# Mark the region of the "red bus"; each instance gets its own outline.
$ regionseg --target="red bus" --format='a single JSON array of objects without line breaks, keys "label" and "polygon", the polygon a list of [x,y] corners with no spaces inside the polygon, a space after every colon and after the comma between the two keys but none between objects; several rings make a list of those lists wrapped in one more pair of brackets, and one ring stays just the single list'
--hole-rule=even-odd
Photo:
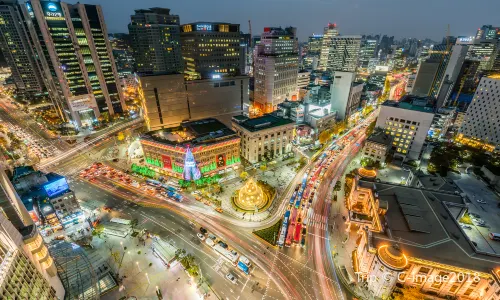
[{"label": "red bus", "polygon": [[295,208],[293,208],[292,215],[290,219],[290,223],[288,229],[286,238],[285,242],[285,246],[290,247],[290,246],[292,242],[294,232],[295,224],[297,216],[297,209]]},{"label": "red bus", "polygon": [[295,243],[299,243],[300,241],[301,231],[302,227],[302,223],[300,222],[301,220],[299,219],[297,224],[295,228],[294,241]]}]

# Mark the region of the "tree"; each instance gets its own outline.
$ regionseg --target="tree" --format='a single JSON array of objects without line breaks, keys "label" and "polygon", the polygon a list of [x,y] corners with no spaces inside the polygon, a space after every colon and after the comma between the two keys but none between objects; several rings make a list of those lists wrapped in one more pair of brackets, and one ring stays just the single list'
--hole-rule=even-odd
[{"label": "tree", "polygon": [[381,103],[387,100],[388,100],[390,92],[391,87],[390,85],[389,76],[388,78],[387,76],[384,84],[384,88],[381,96],[379,97],[378,102],[379,103]]},{"label": "tree", "polygon": [[125,138],[125,134],[123,132],[119,132],[117,135],[117,140],[120,141],[124,140]]},{"label": "tree", "polygon": [[99,237],[99,239],[104,231],[104,226],[101,224],[99,224],[95,226],[92,232],[92,235],[95,236]]},{"label": "tree", "polygon": [[267,170],[267,166],[264,164],[260,166],[260,168],[262,171],[266,171]]},{"label": "tree", "polygon": [[320,143],[323,144],[325,143],[331,138],[332,132],[330,129],[326,129],[320,133],[319,138],[318,138]]},{"label": "tree", "polygon": [[366,132],[366,136],[370,136],[374,131],[376,123],[376,118],[373,122],[372,121],[368,127],[367,126]]},{"label": "tree", "polygon": [[419,292],[418,288],[414,287],[409,287],[405,286],[405,287],[400,289],[396,292],[393,293],[393,300],[422,300],[426,299],[424,295]]},{"label": "tree", "polygon": [[244,171],[240,173],[240,177],[242,180],[246,180],[247,179],[249,175],[248,172]]},{"label": "tree", "polygon": [[339,180],[338,179],[334,187],[333,191],[334,191],[336,192],[341,190],[341,181]]}]

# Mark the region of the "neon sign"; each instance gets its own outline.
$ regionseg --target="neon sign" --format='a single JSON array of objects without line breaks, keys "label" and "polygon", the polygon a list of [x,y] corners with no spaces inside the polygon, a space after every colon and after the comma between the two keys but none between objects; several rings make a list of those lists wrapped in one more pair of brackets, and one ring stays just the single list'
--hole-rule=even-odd
[{"label": "neon sign", "polygon": [[49,3],[47,6],[47,9],[52,12],[56,12],[58,10],[57,6],[53,3]]},{"label": "neon sign", "polygon": [[60,11],[59,13],[59,8],[56,4],[51,2],[52,3],[48,3],[46,7],[48,11],[46,12],[46,16],[51,17],[62,17],[62,13]]}]

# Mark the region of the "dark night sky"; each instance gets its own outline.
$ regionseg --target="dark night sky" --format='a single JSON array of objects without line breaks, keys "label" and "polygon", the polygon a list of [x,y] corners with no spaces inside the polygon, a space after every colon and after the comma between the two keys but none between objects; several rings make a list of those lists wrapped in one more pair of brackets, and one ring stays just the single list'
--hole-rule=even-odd
[{"label": "dark night sky", "polygon": [[109,33],[128,32],[127,26],[134,9],[156,7],[170,7],[171,13],[180,15],[181,24],[196,21],[218,21],[240,23],[242,32],[248,32],[248,19],[252,21],[253,35],[260,34],[265,26],[294,26],[298,28],[299,41],[305,41],[311,33],[322,33],[322,28],[329,22],[336,22],[341,34],[374,34],[379,33],[393,35],[397,38],[405,37],[428,38],[439,41],[446,35],[447,23],[451,28],[451,35],[474,35],[478,27],[485,24],[500,26],[500,0],[210,0],[99,0],[81,0],[80,3],[102,4]]}]

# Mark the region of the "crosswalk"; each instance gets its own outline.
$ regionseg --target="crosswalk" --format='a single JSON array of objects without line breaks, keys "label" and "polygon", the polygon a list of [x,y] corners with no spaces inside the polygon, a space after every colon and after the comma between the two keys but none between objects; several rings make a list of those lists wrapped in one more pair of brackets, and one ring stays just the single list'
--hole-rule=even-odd
[{"label": "crosswalk", "polygon": [[307,228],[318,228],[324,230],[328,229],[327,228],[327,216],[325,216],[315,212],[312,216],[310,220],[308,220]]}]

